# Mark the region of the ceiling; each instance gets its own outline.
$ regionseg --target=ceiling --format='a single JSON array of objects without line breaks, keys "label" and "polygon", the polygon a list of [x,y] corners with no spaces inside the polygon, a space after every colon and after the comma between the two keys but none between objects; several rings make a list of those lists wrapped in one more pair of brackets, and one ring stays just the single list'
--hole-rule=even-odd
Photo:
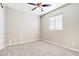
[{"label": "ceiling", "polygon": [[49,7],[43,7],[44,11],[42,13],[41,10],[39,8],[33,11],[30,10],[35,7],[26,3],[8,3],[4,5],[6,5],[6,7],[11,8],[25,12],[31,13],[35,15],[39,15],[40,16],[45,14],[51,11],[64,5],[68,3],[51,3],[51,6]]}]

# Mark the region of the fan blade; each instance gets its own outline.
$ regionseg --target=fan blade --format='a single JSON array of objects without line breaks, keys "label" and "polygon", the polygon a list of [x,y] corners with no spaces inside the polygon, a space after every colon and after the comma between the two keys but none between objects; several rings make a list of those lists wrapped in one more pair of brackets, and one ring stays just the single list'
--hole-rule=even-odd
[{"label": "fan blade", "polygon": [[38,7],[36,7],[32,9],[32,11],[36,9]]},{"label": "fan blade", "polygon": [[41,6],[46,7],[52,6],[49,4],[44,4]]},{"label": "fan blade", "polygon": [[34,3],[27,3],[31,5],[37,5]]},{"label": "fan blade", "polygon": [[0,4],[3,9],[3,6],[1,2]]}]

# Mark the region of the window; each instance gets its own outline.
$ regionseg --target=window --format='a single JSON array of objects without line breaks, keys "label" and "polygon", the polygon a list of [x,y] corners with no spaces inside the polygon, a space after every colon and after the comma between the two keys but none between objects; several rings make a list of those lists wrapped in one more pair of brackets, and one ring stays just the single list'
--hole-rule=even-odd
[{"label": "window", "polygon": [[49,21],[49,30],[63,30],[63,14],[59,14],[57,15],[56,15],[50,18]]},{"label": "window", "polygon": [[49,30],[54,30],[54,29],[55,23],[54,25],[55,21],[54,23],[54,17],[52,17],[51,19],[50,17],[49,24]]}]

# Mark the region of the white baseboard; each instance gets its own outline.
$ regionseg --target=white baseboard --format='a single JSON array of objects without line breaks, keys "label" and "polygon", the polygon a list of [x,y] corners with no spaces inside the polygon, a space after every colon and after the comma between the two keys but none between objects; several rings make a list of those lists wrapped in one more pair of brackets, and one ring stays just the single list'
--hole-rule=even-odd
[{"label": "white baseboard", "polygon": [[27,41],[16,43],[14,43],[6,45],[6,47],[9,46],[13,46],[18,44],[27,43],[35,41],[38,41],[39,39],[34,40],[36,39],[28,41]]},{"label": "white baseboard", "polygon": [[[49,41],[44,39],[41,39],[41,41],[42,41],[52,44],[62,47],[68,49],[72,50],[76,52],[79,52],[79,50],[74,48],[69,47],[58,43]],[[36,39],[38,40],[34,40],[22,42],[11,44],[5,46],[5,47],[10,46],[17,45],[18,44],[27,43],[40,40],[40,39]],[[3,47],[3,49],[4,49],[4,48]],[[1,50],[2,50],[2,49],[1,48]]]},{"label": "white baseboard", "polygon": [[53,42],[43,39],[42,41],[52,44],[62,47],[68,49],[72,50],[76,52],[79,52],[79,50],[77,49],[66,46],[55,42]]}]

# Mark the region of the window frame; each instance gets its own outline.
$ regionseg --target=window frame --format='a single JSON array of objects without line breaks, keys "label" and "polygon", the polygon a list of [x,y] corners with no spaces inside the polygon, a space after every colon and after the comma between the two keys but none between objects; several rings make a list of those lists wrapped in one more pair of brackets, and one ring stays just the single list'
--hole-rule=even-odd
[{"label": "window frame", "polygon": [[[51,15],[48,23],[49,23],[49,27],[48,25],[50,31],[61,31],[64,29],[64,13],[59,13],[57,14],[56,14],[52,16]],[[56,29],[56,24],[55,17],[59,15],[62,15],[62,29],[57,30],[59,29]],[[54,29],[52,30],[53,29],[50,30],[50,20],[53,16],[54,18]]]}]

